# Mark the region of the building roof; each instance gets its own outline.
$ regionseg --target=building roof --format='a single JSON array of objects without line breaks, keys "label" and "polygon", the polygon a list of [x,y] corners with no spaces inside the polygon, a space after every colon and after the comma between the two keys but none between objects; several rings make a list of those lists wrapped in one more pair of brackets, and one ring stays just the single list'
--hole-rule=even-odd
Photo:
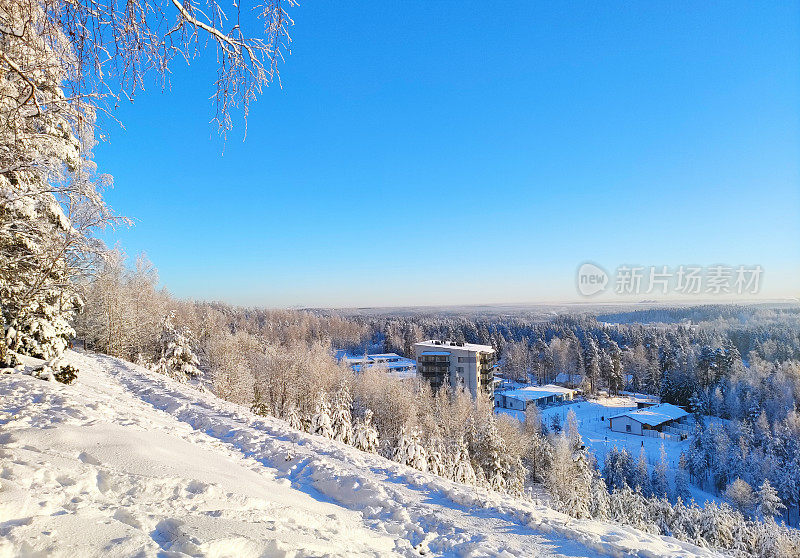
[{"label": "building roof", "polygon": [[610,420],[622,417],[628,417],[638,422],[651,426],[657,426],[666,422],[679,419],[689,415],[688,412],[674,405],[667,403],[660,404],[641,409],[630,411],[611,417]]},{"label": "building roof", "polygon": [[533,386],[515,389],[498,393],[504,396],[526,401],[531,401],[559,395],[564,395],[568,393],[573,393],[576,391],[559,386],[551,385]]},{"label": "building roof", "polygon": [[390,359],[405,358],[395,353],[380,353],[378,354],[369,354],[368,356],[374,359]]},{"label": "building roof", "polygon": [[457,344],[455,342],[432,340],[429,340],[418,343],[414,346],[421,346],[434,349],[445,350],[461,350],[477,352],[494,352],[492,345],[485,345],[469,343]]}]

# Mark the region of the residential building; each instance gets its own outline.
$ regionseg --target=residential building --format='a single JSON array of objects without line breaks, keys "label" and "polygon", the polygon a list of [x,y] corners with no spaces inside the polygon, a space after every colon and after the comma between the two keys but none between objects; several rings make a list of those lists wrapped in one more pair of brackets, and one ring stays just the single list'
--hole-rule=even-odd
[{"label": "residential building", "polygon": [[454,388],[463,388],[476,397],[479,391],[492,393],[494,385],[494,371],[496,367],[496,355],[492,346],[476,344],[434,340],[428,340],[414,345],[414,349],[418,375],[430,383],[434,390],[446,384]]},{"label": "residential building", "polygon": [[573,400],[578,390],[575,390],[555,385],[549,384],[542,386],[529,386],[495,393],[494,397],[495,403],[495,407],[500,408],[524,411],[531,405],[541,407]]},{"label": "residential building", "polygon": [[629,411],[609,418],[610,430],[617,432],[622,432],[639,435],[651,435],[651,431],[662,432],[673,430],[686,430],[689,413],[677,406],[667,403],[660,404]]}]

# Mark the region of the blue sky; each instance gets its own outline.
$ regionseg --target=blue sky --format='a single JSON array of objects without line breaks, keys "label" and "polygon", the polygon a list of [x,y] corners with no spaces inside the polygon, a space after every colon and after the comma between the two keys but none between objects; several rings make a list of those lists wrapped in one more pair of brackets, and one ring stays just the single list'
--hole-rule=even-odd
[{"label": "blue sky", "polygon": [[433,2],[307,2],[293,9],[292,50],[281,70],[283,88],[271,87],[251,108],[245,142],[241,119],[224,145],[210,123],[214,53],[186,67],[175,65],[170,90],[154,85],[116,113],[126,128],[105,124],[108,140],[95,150],[100,168],[116,177],[107,199],[117,211],[134,219],[136,226],[104,235],[133,255],[144,250],[159,270],[162,282],[177,296],[265,306],[341,306],[465,304],[580,300],[575,288],[575,269],[587,259],[612,270],[622,264],[661,265],[760,264],[764,269],[762,297],[800,296],[800,2],[736,3],[508,2],[492,7],[485,2]]}]

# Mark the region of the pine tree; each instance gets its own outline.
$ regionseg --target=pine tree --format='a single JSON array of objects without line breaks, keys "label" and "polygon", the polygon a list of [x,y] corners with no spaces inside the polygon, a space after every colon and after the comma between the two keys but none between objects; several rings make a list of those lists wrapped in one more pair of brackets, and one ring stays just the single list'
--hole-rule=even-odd
[{"label": "pine tree", "polygon": [[632,457],[625,447],[621,450],[614,446],[605,457],[605,465],[603,471],[603,475],[610,491],[628,486],[633,476],[634,467]]},{"label": "pine tree", "polygon": [[567,413],[566,435],[570,442],[572,451],[580,451],[583,447],[583,442],[580,434],[576,415],[573,409],[570,408]]},{"label": "pine tree", "polygon": [[591,496],[589,508],[589,514],[591,518],[599,520],[606,520],[609,516],[610,496],[605,481],[595,472],[593,472],[591,484]]},{"label": "pine tree", "polygon": [[592,505],[592,486],[594,474],[593,468],[589,465],[588,458],[585,451],[580,449],[573,452],[573,465],[571,468],[570,475],[573,479],[572,488],[568,490],[565,500],[566,511],[575,518],[587,518],[591,517],[590,512]]},{"label": "pine tree", "polygon": [[392,453],[392,459],[397,462],[405,465],[408,461],[408,448],[410,443],[407,435],[405,426],[402,426],[394,445]]},{"label": "pine tree", "polygon": [[497,429],[493,414],[490,415],[486,437],[485,457],[483,467],[490,488],[497,491],[504,491],[506,487],[506,479],[510,473],[503,458],[505,451],[502,439]]}]

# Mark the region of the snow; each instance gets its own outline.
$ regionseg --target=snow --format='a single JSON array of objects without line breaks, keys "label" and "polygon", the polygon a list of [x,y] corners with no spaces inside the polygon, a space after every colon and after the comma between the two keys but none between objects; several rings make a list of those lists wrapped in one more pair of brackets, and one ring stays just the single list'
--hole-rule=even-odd
[{"label": "snow", "polygon": [[486,345],[470,343],[457,344],[449,341],[428,340],[422,342],[416,343],[415,346],[424,347],[430,347],[436,349],[449,347],[455,349],[477,352],[494,352],[492,345]]},{"label": "snow", "polygon": [[419,556],[421,552],[432,555],[495,556],[711,556],[715,553],[669,538],[642,533],[632,528],[570,518],[535,501],[523,501],[448,481],[326,439],[296,431],[282,421],[257,415],[192,387],[134,365],[108,357],[67,352],[65,360],[81,369],[76,384],[69,386],[17,374],[0,376],[0,556],[322,556]]},{"label": "snow", "polygon": [[541,387],[532,386],[499,392],[497,392],[507,397],[512,397],[520,400],[529,401],[555,396],[574,394],[575,390],[549,384]]}]

